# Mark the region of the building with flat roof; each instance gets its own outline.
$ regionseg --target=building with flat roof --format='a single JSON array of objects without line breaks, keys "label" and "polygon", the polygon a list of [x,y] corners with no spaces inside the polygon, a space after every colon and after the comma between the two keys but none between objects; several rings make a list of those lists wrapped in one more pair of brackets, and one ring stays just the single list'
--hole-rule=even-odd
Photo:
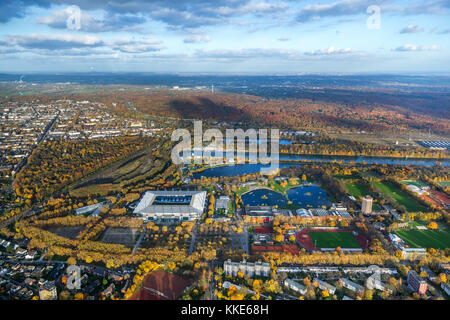
[{"label": "building with flat roof", "polygon": [[305,286],[291,279],[287,279],[284,281],[284,285],[288,288],[303,295],[306,294],[307,290]]},{"label": "building with flat roof", "polygon": [[342,286],[352,291],[357,293],[361,293],[364,291],[364,287],[354,282],[347,278],[341,278],[340,281],[342,282]]},{"label": "building with flat roof", "polygon": [[445,292],[449,297],[450,295],[450,285],[446,283],[442,282],[441,285],[441,287]]},{"label": "building with flat roof", "polygon": [[336,289],[337,288],[332,285],[317,278],[314,278],[312,283],[317,282],[318,284],[319,289],[323,291],[327,290],[329,294],[333,295],[335,293]]},{"label": "building with flat roof", "polygon": [[414,291],[420,294],[425,294],[427,290],[427,282],[418,275],[414,270],[410,270],[408,273],[407,282],[409,287]]},{"label": "building with flat roof", "polygon": [[78,215],[90,213],[92,213],[93,216],[97,216],[99,214],[102,207],[108,205],[109,203],[109,201],[105,201],[101,202],[86,206],[79,208],[77,208],[75,214]]},{"label": "building with flat roof", "polygon": [[220,196],[215,202],[215,208],[216,212],[218,210],[224,209],[222,210],[228,211],[229,204],[230,200],[230,197],[226,196]]},{"label": "building with flat roof", "polygon": [[207,195],[206,191],[146,191],[133,212],[146,220],[150,220],[158,222],[168,222],[191,221],[197,219],[203,214]]},{"label": "building with flat roof", "polygon": [[270,264],[259,261],[253,263],[251,262],[247,262],[244,260],[241,262],[233,262],[229,259],[224,262],[224,272],[226,275],[237,276],[239,271],[242,271],[244,275],[247,275],[251,277],[256,276],[260,276],[269,277],[270,273]]},{"label": "building with flat roof", "polygon": [[363,214],[371,214],[372,212],[373,199],[372,197],[367,195],[362,200],[362,208],[361,210]]},{"label": "building with flat roof", "polygon": [[246,223],[255,224],[262,224],[269,223],[273,220],[275,215],[274,213],[275,209],[269,206],[246,206],[243,215],[242,213],[243,218]]}]

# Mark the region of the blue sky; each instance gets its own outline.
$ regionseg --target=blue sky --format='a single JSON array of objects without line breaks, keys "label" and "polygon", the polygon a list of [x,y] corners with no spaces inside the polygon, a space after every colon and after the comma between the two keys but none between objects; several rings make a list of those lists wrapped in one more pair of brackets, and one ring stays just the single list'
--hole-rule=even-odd
[{"label": "blue sky", "polygon": [[[286,0],[282,1],[262,0],[134,0],[130,1],[108,0],[1,0],[0,5],[0,72],[86,72],[90,71],[129,72],[220,72],[243,73],[403,73],[450,72],[450,0],[409,1],[393,0],[336,0],[330,1]],[[367,24],[374,11],[367,12],[369,7],[379,9],[379,19],[372,19],[376,24]]]}]

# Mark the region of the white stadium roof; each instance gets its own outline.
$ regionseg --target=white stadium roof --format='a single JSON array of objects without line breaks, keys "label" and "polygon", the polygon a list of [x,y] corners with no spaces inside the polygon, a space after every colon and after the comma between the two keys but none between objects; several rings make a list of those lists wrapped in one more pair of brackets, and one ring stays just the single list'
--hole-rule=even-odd
[{"label": "white stadium roof", "polygon": [[[173,215],[182,216],[186,215],[186,216],[194,214],[199,215],[203,213],[207,193],[204,191],[148,191],[147,190],[134,210],[134,213],[143,215],[150,214],[157,216]],[[185,197],[187,196],[191,196],[189,204],[153,204],[157,197]]]}]

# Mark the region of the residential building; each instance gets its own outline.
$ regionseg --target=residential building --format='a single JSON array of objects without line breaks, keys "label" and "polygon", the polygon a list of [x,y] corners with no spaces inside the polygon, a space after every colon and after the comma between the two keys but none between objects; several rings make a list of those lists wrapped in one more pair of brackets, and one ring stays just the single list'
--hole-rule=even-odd
[{"label": "residential building", "polygon": [[357,293],[361,293],[364,291],[364,287],[354,282],[347,278],[341,278],[340,281],[342,282],[342,286],[352,291]]},{"label": "residential building", "polygon": [[372,209],[373,199],[372,197],[367,195],[362,200],[362,208],[361,210],[363,214],[370,214],[372,213]]},{"label": "residential building", "polygon": [[106,289],[101,292],[101,295],[107,297],[109,297],[113,292],[115,288],[115,286],[112,282]]},{"label": "residential building", "polygon": [[336,289],[337,288],[332,285],[317,278],[314,278],[313,281],[313,283],[316,282],[318,283],[318,286],[320,290],[325,291],[325,290],[329,292],[328,293],[332,295],[335,293]]},{"label": "residential building", "polygon": [[251,277],[256,276],[260,276],[269,277],[270,273],[270,264],[259,261],[253,263],[251,262],[247,262],[244,260],[241,262],[233,262],[229,259],[224,262],[224,273],[227,275],[237,276],[239,271],[243,272],[243,274]]},{"label": "residential building", "polygon": [[441,285],[441,287],[448,296],[450,296],[450,285],[447,283],[442,282]]},{"label": "residential building", "polygon": [[56,300],[57,298],[57,292],[56,287],[54,282],[52,281],[53,282],[48,282],[42,285],[42,286],[39,290],[39,294],[40,300]]},{"label": "residential building", "polygon": [[307,290],[305,286],[291,279],[287,279],[284,281],[284,285],[288,288],[303,295],[306,294]]},{"label": "residential building", "polygon": [[420,294],[424,294],[427,290],[427,282],[418,275],[414,270],[410,270],[408,273],[407,282],[409,287],[414,291]]}]

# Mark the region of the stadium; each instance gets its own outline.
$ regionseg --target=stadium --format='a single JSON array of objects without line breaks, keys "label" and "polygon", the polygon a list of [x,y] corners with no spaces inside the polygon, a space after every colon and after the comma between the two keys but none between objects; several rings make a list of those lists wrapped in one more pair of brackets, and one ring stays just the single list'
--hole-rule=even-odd
[{"label": "stadium", "polygon": [[206,199],[206,191],[146,191],[133,212],[136,215],[145,219],[146,221],[151,220],[151,221],[168,223],[172,222],[189,221],[195,220],[201,216],[204,210]]}]

